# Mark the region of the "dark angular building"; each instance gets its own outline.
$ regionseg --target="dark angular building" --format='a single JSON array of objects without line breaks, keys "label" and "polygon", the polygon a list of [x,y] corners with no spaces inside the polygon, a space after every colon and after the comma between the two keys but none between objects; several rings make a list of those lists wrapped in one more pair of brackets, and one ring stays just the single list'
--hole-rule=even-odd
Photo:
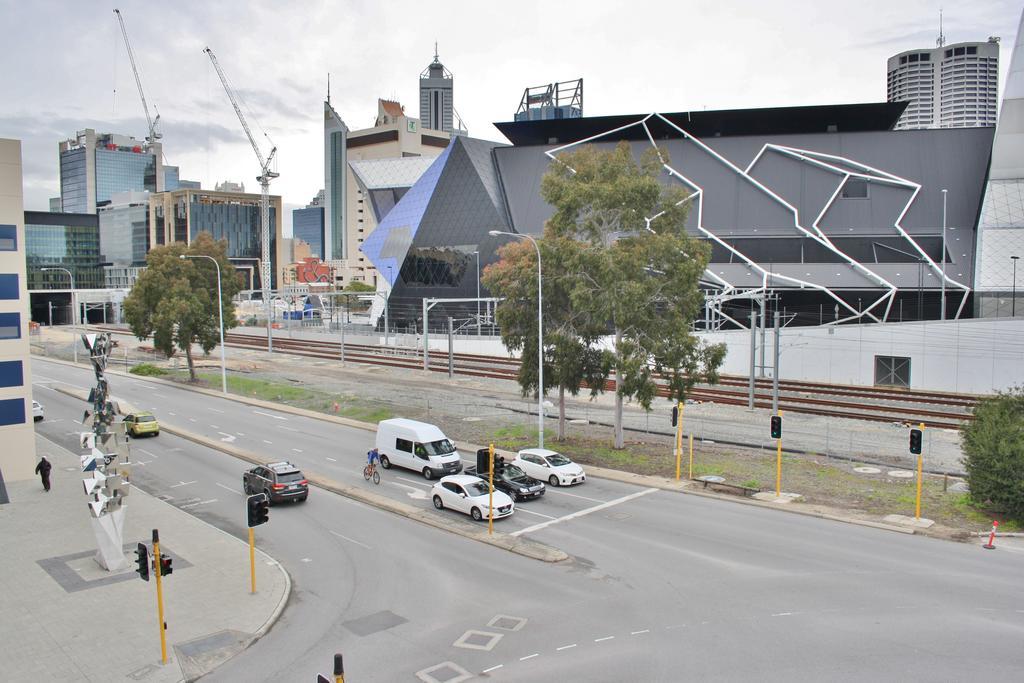
[{"label": "dark angular building", "polygon": [[[939,318],[944,279],[946,317],[969,317],[975,277],[975,233],[994,135],[994,128],[893,130],[906,103],[867,104],[672,113],[496,123],[512,146],[457,137],[362,245],[365,253],[392,285],[391,320],[421,320],[422,298],[476,297],[475,250],[483,267],[495,260],[495,250],[508,239],[488,236],[489,230],[505,230],[539,236],[553,209],[540,197],[540,182],[553,157],[585,143],[608,149],[625,140],[638,156],[655,143],[668,152],[662,181],[680,185],[692,193],[687,227],[693,236],[710,244],[713,256],[703,278],[708,304],[703,326],[712,329],[745,325],[750,312],[763,304],[797,316],[795,324],[890,321]],[[434,308],[430,318],[470,317],[474,302]]]}]

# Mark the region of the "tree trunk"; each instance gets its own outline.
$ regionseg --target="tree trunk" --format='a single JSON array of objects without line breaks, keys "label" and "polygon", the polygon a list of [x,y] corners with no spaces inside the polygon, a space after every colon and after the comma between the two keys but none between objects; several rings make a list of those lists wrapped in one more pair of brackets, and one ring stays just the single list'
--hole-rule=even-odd
[{"label": "tree trunk", "polygon": [[565,389],[564,385],[559,385],[559,415],[557,440],[561,442],[565,439],[566,435],[565,428]]},{"label": "tree trunk", "polygon": [[190,378],[190,382],[196,382],[197,380],[196,372],[195,371],[194,360],[192,355],[191,344],[187,344],[185,347],[185,351]]},{"label": "tree trunk", "polygon": [[[623,418],[623,399],[620,391],[622,381],[621,374],[621,364],[617,364],[615,382],[615,405],[614,428],[614,449],[624,449]],[[618,355],[621,342],[622,334],[620,329],[616,328],[615,333],[615,344],[616,354]]]}]

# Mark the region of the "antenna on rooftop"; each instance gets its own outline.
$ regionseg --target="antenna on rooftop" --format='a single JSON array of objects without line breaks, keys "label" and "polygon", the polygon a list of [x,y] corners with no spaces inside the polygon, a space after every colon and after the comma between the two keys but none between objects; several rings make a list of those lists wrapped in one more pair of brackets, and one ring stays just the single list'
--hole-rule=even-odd
[{"label": "antenna on rooftop", "polygon": [[937,47],[944,47],[946,40],[943,31],[943,11],[940,7],[940,30],[939,35],[936,42]]},{"label": "antenna on rooftop", "polygon": [[330,74],[328,71],[327,78],[327,103],[330,104]]}]

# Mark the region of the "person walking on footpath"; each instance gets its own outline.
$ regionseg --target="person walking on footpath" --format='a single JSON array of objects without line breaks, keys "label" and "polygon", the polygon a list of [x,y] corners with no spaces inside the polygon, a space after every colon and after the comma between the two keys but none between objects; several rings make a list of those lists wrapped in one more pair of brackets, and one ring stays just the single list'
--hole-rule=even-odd
[{"label": "person walking on footpath", "polygon": [[35,472],[40,475],[42,484],[46,492],[50,492],[50,474],[52,466],[45,456],[41,456],[41,459],[35,468]]}]

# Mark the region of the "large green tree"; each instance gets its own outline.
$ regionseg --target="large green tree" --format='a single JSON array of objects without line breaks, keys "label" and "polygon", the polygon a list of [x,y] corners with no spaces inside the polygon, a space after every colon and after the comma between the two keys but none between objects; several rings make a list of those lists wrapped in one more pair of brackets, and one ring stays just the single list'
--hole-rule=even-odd
[{"label": "large green tree", "polygon": [[685,224],[689,206],[686,190],[668,180],[663,165],[668,163],[667,151],[651,147],[637,161],[629,144],[624,141],[609,151],[588,145],[554,160],[542,181],[541,194],[555,209],[545,228],[545,241],[564,240],[582,245],[577,249],[570,297],[576,317],[592,322],[602,321],[613,336],[612,364],[616,385],[615,416],[615,448],[624,447],[622,416],[624,400],[633,399],[649,411],[657,392],[657,376],[665,379],[670,400],[682,400],[697,381],[714,382],[725,353],[724,345],[706,345],[692,333],[692,324],[704,304],[699,282],[710,257],[710,248],[687,234]]},{"label": "large green tree", "polygon": [[147,255],[147,267],[141,274],[124,302],[125,317],[133,333],[141,340],[151,336],[155,348],[171,358],[178,350],[184,352],[192,382],[196,380],[192,346],[197,343],[206,355],[219,343],[218,290],[216,265],[207,258],[179,258],[183,255],[212,257],[220,265],[224,330],[237,326],[232,298],[241,290],[241,279],[227,257],[227,241],[216,241],[207,233],[201,231],[190,245],[178,243],[153,248]]},{"label": "large green tree", "polygon": [[1024,520],[1024,388],[1017,387],[1009,391],[980,401],[973,410],[974,420],[965,423],[961,429],[961,441],[964,454],[963,461],[968,477],[970,497],[976,504],[1009,514],[1019,520]]}]

